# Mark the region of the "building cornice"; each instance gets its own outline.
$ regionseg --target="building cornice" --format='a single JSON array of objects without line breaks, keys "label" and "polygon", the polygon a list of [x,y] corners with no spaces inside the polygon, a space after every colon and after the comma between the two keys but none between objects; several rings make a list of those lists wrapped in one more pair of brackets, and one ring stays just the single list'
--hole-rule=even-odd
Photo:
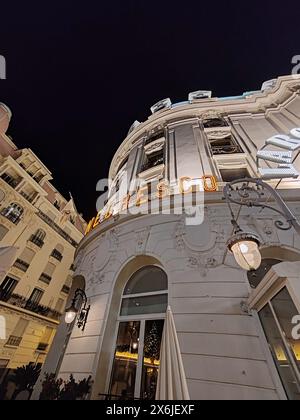
[{"label": "building cornice", "polygon": [[[145,217],[150,217],[154,218],[158,215],[144,214],[129,214],[122,214],[110,217],[109,219],[105,220],[89,232],[80,242],[75,252],[75,259],[80,251],[84,249],[94,241],[99,239],[100,236],[111,230],[115,229],[124,224]],[[223,188],[224,184],[223,183],[219,185],[219,190],[215,192],[206,192],[205,195],[204,205],[207,206],[225,206]],[[300,202],[300,188],[285,189],[279,189],[281,195],[285,202],[291,204]],[[170,218],[169,222],[172,223],[178,221],[178,215],[171,215],[164,215]],[[261,212],[261,217],[269,218],[271,215]],[[275,188],[277,183],[271,181],[270,184]],[[269,204],[273,202],[272,196],[268,199]],[[229,211],[227,216],[230,217]],[[146,222],[145,225],[149,226]]]},{"label": "building cornice", "polygon": [[263,113],[272,108],[276,108],[295,95],[300,92],[300,75],[295,75],[291,76],[283,76],[278,78],[274,88],[264,92],[256,92],[237,99],[215,99],[217,98],[198,100],[191,103],[186,103],[168,109],[164,109],[152,115],[145,121],[139,124],[124,140],[116,152],[112,161],[109,172],[109,178],[114,179],[119,164],[129,152],[137,141],[148,131],[158,126],[163,126],[170,123],[174,124],[174,120],[200,118],[203,114],[213,110],[221,114],[225,113],[228,115],[250,115],[259,113]]}]

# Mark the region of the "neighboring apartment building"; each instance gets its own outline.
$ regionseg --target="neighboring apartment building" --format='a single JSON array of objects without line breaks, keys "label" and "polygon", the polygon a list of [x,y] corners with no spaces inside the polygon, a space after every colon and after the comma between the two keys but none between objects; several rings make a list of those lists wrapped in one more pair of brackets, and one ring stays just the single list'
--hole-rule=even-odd
[{"label": "neighboring apartment building", "polygon": [[18,149],[6,133],[11,116],[10,110],[4,105],[0,103],[0,317],[6,327],[0,337],[0,384],[11,370],[31,362],[43,363],[54,336],[67,299],[72,280],[73,269],[72,264],[76,247],[83,236],[85,221],[77,212],[72,199],[68,202],[55,188],[50,182],[52,178],[51,173],[30,148]]},{"label": "neighboring apartment building", "polygon": [[[177,104],[164,100],[152,107],[152,115],[142,123],[136,122],[114,156],[110,169],[111,184],[107,204],[89,226],[90,231],[77,248],[72,288],[76,285],[85,289],[90,309],[84,331],[75,324],[70,339],[68,330],[62,322],[43,368],[44,372],[58,372],[58,376],[66,380],[72,372],[77,380],[93,376],[91,399],[108,398],[154,398],[159,363],[159,348],[167,304],[172,307],[189,391],[191,399],[300,399],[300,342],[291,334],[293,317],[300,313],[300,238],[295,230],[273,222],[281,217],[272,210],[233,206],[242,230],[253,232],[261,237],[262,266],[254,272],[246,272],[239,267],[225,245],[233,232],[229,208],[223,199],[223,187],[227,182],[246,177],[261,177],[261,171],[257,164],[258,152],[272,136],[294,132],[299,138],[300,124],[300,78],[287,76],[265,83],[261,90],[227,98],[210,98],[210,92],[191,93],[188,101]],[[289,178],[284,178],[278,187],[278,179],[269,179],[268,184],[276,188],[299,221],[300,217],[300,181],[294,169],[300,170],[299,158],[295,151],[295,169],[280,167],[281,175],[286,169]],[[179,185],[187,181],[187,188],[204,184],[205,201],[204,223],[193,226],[188,225]],[[150,203],[157,211],[170,202],[170,215],[147,211]],[[38,398],[41,387],[41,378],[32,397]],[[292,145],[282,142],[283,146],[299,149],[298,139]],[[267,150],[279,150],[274,139]],[[272,169],[269,161],[263,170],[278,172],[278,168]],[[268,204],[275,205],[267,194]],[[132,185],[129,198],[127,187]],[[145,212],[133,211],[142,207]]]}]

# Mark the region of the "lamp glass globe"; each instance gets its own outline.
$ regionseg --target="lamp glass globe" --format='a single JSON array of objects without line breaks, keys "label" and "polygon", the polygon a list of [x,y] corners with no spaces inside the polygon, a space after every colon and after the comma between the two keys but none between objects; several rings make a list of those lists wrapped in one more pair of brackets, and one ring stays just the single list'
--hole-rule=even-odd
[{"label": "lamp glass globe", "polygon": [[240,267],[248,271],[254,270],[258,269],[261,264],[261,256],[258,245],[256,241],[248,240],[241,240],[232,245],[231,250],[232,251],[236,261]]}]

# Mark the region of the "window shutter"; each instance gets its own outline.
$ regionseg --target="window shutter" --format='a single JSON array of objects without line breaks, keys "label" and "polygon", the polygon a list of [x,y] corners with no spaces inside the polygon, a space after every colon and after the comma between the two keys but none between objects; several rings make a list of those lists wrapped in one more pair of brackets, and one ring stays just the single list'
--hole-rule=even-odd
[{"label": "window shutter", "polygon": [[19,258],[29,264],[30,264],[32,260],[35,255],[35,252],[29,248],[26,247],[23,251]]},{"label": "window shutter", "polygon": [[22,318],[20,318],[15,327],[12,333],[13,336],[18,337],[23,337],[24,334],[27,327],[29,323],[30,322]]},{"label": "window shutter", "polygon": [[56,267],[55,266],[55,265],[49,262],[48,262],[43,272],[49,276],[52,277],[54,271]]},{"label": "window shutter", "polygon": [[5,226],[1,225],[0,226],[0,241],[2,240],[8,231],[8,230]]}]

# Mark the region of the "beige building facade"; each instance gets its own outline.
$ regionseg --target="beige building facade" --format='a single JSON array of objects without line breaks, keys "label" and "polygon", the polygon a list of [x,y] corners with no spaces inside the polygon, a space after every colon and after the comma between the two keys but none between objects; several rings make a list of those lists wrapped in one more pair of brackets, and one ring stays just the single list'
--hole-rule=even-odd
[{"label": "beige building facade", "polygon": [[[300,131],[300,78],[287,76],[265,83],[261,90],[230,98],[212,98],[210,92],[193,92],[185,103],[173,104],[168,98],[152,107],[152,115],[143,123],[136,122],[114,156],[110,170],[110,192],[104,207],[90,224],[86,235],[77,249],[72,294],[77,286],[84,288],[91,306],[84,332],[75,325],[70,331],[62,322],[42,372],[56,372],[58,377],[65,379],[72,373],[78,379],[93,377],[90,399],[154,398],[159,364],[159,348],[167,304],[172,308],[189,392],[191,399],[300,399],[300,342],[297,333],[297,321],[300,311],[300,238],[294,229],[279,230],[274,223],[279,216],[271,210],[232,206],[242,229],[257,234],[261,239],[262,264],[258,270],[247,272],[240,268],[225,244],[233,233],[229,209],[223,198],[223,187],[227,182],[246,177],[262,177],[261,169],[274,169],[274,162],[258,162],[257,155],[269,139],[279,134],[292,137]],[[284,168],[291,174],[278,184],[278,179],[269,179],[268,183],[277,189],[298,220],[300,215],[299,146],[295,145],[293,167]],[[186,181],[188,190],[191,185],[202,185],[204,197],[204,222],[194,225],[188,223],[180,189]],[[123,212],[119,209],[147,206],[152,203],[155,209],[164,207],[164,201],[156,205],[166,184],[171,192],[163,196],[171,203],[171,212]],[[38,398],[41,387],[39,380],[32,398]],[[154,196],[146,191],[150,183],[155,186]],[[128,197],[128,184],[135,186]],[[267,198],[270,205],[275,205],[271,196]],[[270,142],[271,149],[282,150]]]},{"label": "beige building facade", "polygon": [[60,316],[64,309],[72,281],[73,269],[72,264],[76,248],[83,236],[85,225],[83,218],[77,213],[72,200],[68,201],[51,185],[52,174],[30,148],[18,149],[7,133],[11,116],[10,110],[4,105],[0,103],[0,250],[1,254],[0,275],[0,314],[3,326],[0,342],[0,383],[4,381],[8,374],[16,368],[29,363],[43,363],[59,324]]}]

